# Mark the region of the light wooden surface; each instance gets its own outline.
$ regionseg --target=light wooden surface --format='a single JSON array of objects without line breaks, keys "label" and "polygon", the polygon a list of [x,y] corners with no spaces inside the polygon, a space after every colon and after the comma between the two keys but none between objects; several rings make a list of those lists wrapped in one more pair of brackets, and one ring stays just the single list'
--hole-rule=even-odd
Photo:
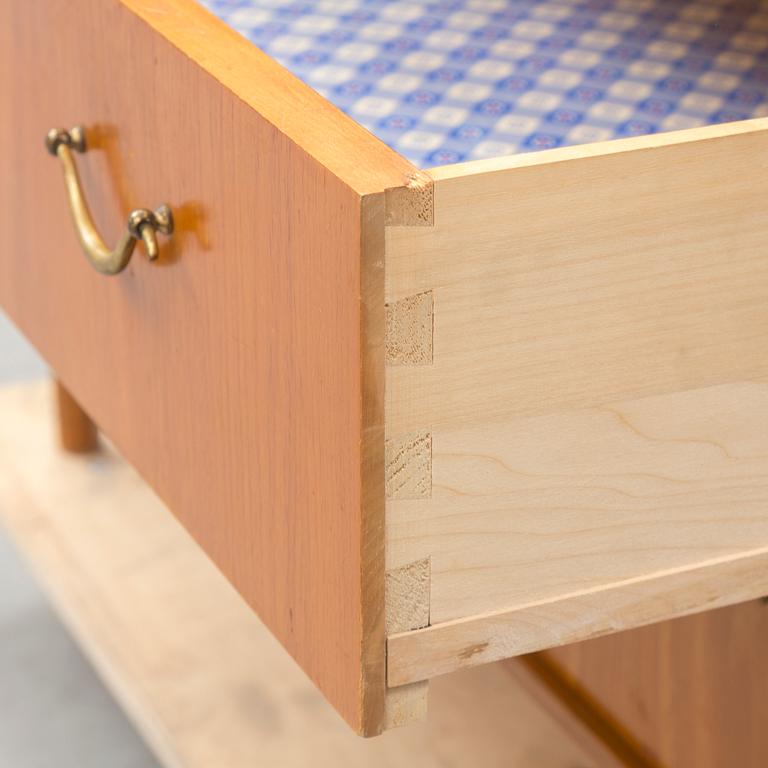
[{"label": "light wooden surface", "polygon": [[387,499],[387,570],[431,560],[430,628],[390,638],[390,685],[468,664],[556,644],[753,596],[762,583],[761,561],[768,544],[768,357],[768,263],[762,256],[768,231],[763,202],[768,192],[768,119],[747,122],[506,159],[434,170],[434,228],[387,229],[386,300],[392,307],[429,293],[433,308],[431,357],[386,366],[386,434],[388,443],[410,445],[417,434],[429,443],[431,452],[427,492]]},{"label": "light wooden surface", "polygon": [[[386,684],[386,653],[384,495],[384,332],[385,315],[382,310],[384,282],[384,221],[386,214],[383,193],[361,198],[360,211],[359,315],[357,329],[359,335],[360,359],[358,407],[360,416],[359,471],[360,496],[358,508],[333,510],[341,526],[354,529],[359,525],[359,556],[341,566],[346,570],[352,566],[360,568],[352,597],[360,602],[359,720],[357,730],[366,735],[375,735],[395,725]],[[319,586],[328,599],[348,600],[341,585],[331,580]],[[401,695],[403,724],[419,717],[420,712],[409,707],[413,697],[406,691]],[[347,649],[341,656],[332,644],[323,651],[336,664],[348,664]],[[357,627],[347,627],[344,631],[351,631],[357,637]],[[352,521],[345,520],[345,512],[351,513]],[[328,522],[320,518],[315,524],[324,525]],[[315,489],[309,488],[310,504]],[[336,535],[332,529],[328,537]],[[355,329],[344,329],[349,334]]]},{"label": "light wooden surface", "polygon": [[[96,423],[116,443],[357,731],[377,733],[384,715],[382,416],[383,341],[363,334],[381,332],[384,309],[382,281],[365,273],[382,267],[385,188],[409,182],[413,168],[191,0],[32,0],[0,6],[0,49],[12,51],[12,66],[0,72],[0,109],[4,132],[13,123],[0,183],[0,219],[5,245],[0,256],[0,303]],[[49,127],[85,125],[89,152],[76,158],[93,216],[108,243],[117,240],[132,207],[171,204],[177,231],[162,247],[159,263],[149,265],[139,248],[127,272],[109,280],[93,271],[80,253],[68,214],[60,168],[41,143]],[[53,84],[42,99],[34,97],[42,83]]]},{"label": "light wooden surface", "polygon": [[578,688],[605,711],[665,768],[762,768],[768,764],[768,732],[764,726],[768,717],[766,638],[768,634],[768,606],[760,600],[569,646],[542,654],[543,659],[567,681]]},{"label": "light wooden surface", "polygon": [[455,430],[434,430],[431,434],[431,495],[388,500],[388,568],[429,556],[432,561],[431,615],[433,623],[557,599],[584,590],[605,588],[627,579],[640,578],[670,568],[694,566],[710,558],[735,555],[768,543],[765,480],[768,475],[768,385],[758,382],[728,384]]},{"label": "light wooden surface", "polygon": [[429,721],[366,741],[354,735],[136,473],[110,450],[91,458],[72,457],[57,450],[52,393],[45,383],[0,389],[0,519],[53,598],[65,620],[164,764],[174,768],[252,768],[257,765],[272,768],[337,768],[341,766],[459,768],[481,764],[485,768],[572,768],[591,765],[588,756],[539,709],[501,666],[493,665],[441,678],[432,685]]},{"label": "light wooden surface", "polygon": [[61,446],[64,450],[74,453],[87,453],[97,450],[99,445],[97,428],[92,421],[62,384],[56,383],[56,417],[59,428],[59,438]]},{"label": "light wooden surface", "polygon": [[703,562],[696,567],[652,573],[646,577],[624,581],[606,587],[565,594],[559,599],[518,606],[507,611],[469,616],[464,619],[439,623],[415,631],[398,633],[388,636],[388,685],[398,686],[423,680],[458,669],[525,654],[615,632],[625,628],[642,626],[667,617],[682,616],[693,612],[713,609],[768,594],[768,546],[736,556],[719,558]]}]

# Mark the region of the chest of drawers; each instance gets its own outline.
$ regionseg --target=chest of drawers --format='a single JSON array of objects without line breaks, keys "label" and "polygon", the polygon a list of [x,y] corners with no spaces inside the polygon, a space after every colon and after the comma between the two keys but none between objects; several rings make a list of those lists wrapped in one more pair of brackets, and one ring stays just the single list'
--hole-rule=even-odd
[{"label": "chest of drawers", "polygon": [[[768,121],[763,118],[422,170],[394,151],[192,0],[33,0],[0,7],[0,134],[4,155],[0,192],[0,304],[45,357],[68,391],[138,470],[354,729],[369,735],[422,713],[430,676],[768,593],[768,444],[766,202],[768,185]],[[174,233],[159,236],[159,258],[149,262],[141,244],[118,276],[99,274],[81,255],[59,166],[42,145],[49,128],[83,125],[85,152],[63,151],[74,162],[96,226],[109,245],[121,239],[129,210],[167,203],[173,213]]]}]

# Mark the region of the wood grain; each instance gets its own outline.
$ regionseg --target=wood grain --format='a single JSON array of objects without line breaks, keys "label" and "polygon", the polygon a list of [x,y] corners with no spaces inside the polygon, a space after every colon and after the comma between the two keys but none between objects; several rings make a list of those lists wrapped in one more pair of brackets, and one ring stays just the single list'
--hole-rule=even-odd
[{"label": "wood grain", "polygon": [[430,178],[375,136],[194,0],[121,0],[122,4],[197,64],[223,87],[252,109],[334,176],[360,195],[376,194],[392,187],[387,208],[389,217],[401,223],[427,222],[431,215]]},{"label": "wood grain", "polygon": [[432,493],[432,442],[430,433],[400,435],[388,438],[385,443],[385,494],[388,499],[420,499],[429,498]]},{"label": "wood grain", "polygon": [[97,450],[99,445],[97,427],[63,385],[57,381],[56,386],[57,419],[60,444],[64,450],[73,453],[89,453]]},{"label": "wood grain", "polygon": [[433,351],[433,301],[431,291],[407,297],[386,306],[386,363],[392,365],[427,365],[432,363]]},{"label": "wood grain", "polygon": [[427,559],[393,570],[386,573],[386,597],[387,607],[386,628],[387,634],[394,634],[430,626],[430,565]]},{"label": "wood grain", "polygon": [[663,617],[674,617],[730,605],[768,593],[768,546],[733,556],[706,561],[694,567],[650,574],[646,577],[570,594],[548,601],[526,604],[503,611],[434,624],[424,629],[390,635],[387,642],[387,673],[389,686],[396,686],[423,680],[459,669],[571,643],[658,621]]},{"label": "wood grain", "polygon": [[768,384],[734,383],[581,409],[454,430],[435,430],[431,437],[431,494],[412,498],[388,499],[388,569],[429,556],[432,563],[432,621],[437,623],[539,601],[558,599],[577,590],[594,588],[768,545]]},{"label": "wood grain", "polygon": [[434,191],[431,177],[422,171],[418,171],[410,174],[405,185],[388,188],[385,192],[386,226],[413,226],[432,227],[434,222]]},{"label": "wood grain", "polygon": [[[249,603],[355,729],[372,734],[381,728],[384,694],[383,537],[383,280],[367,273],[382,266],[385,189],[406,183],[415,169],[190,0],[75,0],[33,0],[0,8],[0,49],[13,51],[13,66],[0,73],[0,112],[5,132],[13,116],[13,142],[0,182],[5,247],[0,255],[0,303],[51,365],[66,387],[145,477]],[[68,215],[59,166],[43,149],[42,138],[51,126],[85,125],[90,151],[77,158],[88,201],[107,242],[117,240],[131,207],[171,204],[177,229],[154,265],[138,253],[126,273],[109,280],[91,270],[79,251]],[[56,84],[38,98],[40,83]]]},{"label": "wood grain", "polygon": [[45,382],[0,389],[0,521],[28,560],[73,633],[163,764],[171,768],[273,768],[338,768],[342,766],[437,768],[458,768],[478,764],[488,768],[568,768],[589,763],[582,749],[500,668],[491,666],[444,678],[433,684],[430,721],[367,741],[356,737],[143,481],[109,447],[96,457],[72,457],[57,450],[52,429],[53,400]]},{"label": "wood grain", "polygon": [[[430,365],[387,365],[386,436],[431,434],[431,496],[387,500],[387,570],[429,557],[431,564],[431,628],[390,639],[389,684],[427,677],[437,671],[538,648],[706,607],[712,597],[730,602],[752,595],[730,566],[768,547],[768,366],[764,352],[768,339],[768,265],[762,257],[768,226],[763,210],[768,182],[768,119],[433,170],[434,228],[387,228],[386,300],[391,305],[430,291],[433,298],[433,357]],[[708,573],[704,589],[696,577],[670,601],[653,598],[638,612],[636,602],[661,593],[667,573],[695,573],[697,568]],[[612,595],[598,606],[581,599],[589,594]]]},{"label": "wood grain", "polygon": [[751,601],[745,604],[704,613],[542,653],[543,660],[571,685],[579,688],[603,709],[610,711],[615,721],[661,765],[671,768],[720,768],[724,766],[759,768],[768,764],[768,733],[764,727],[768,713],[764,682],[768,677],[768,660],[765,653],[765,639],[768,635],[768,608],[763,601]]},{"label": "wood grain", "polygon": [[[564,729],[576,739],[590,755],[594,768],[661,768],[648,750],[633,737],[615,718],[611,711],[603,707],[591,697],[589,691],[568,676],[552,661],[546,652],[509,659],[503,666],[560,722]],[[621,681],[615,680],[615,686],[621,685]],[[675,728],[675,723],[670,723],[671,728]]]},{"label": "wood grain", "polygon": [[435,227],[387,228],[386,299],[389,303],[427,291],[434,291],[434,365],[421,367],[393,366],[387,371],[387,428],[395,432],[419,431],[425,424],[443,430],[675,391],[766,375],[768,366],[760,354],[764,318],[762,300],[768,268],[760,257],[767,227],[759,202],[768,188],[768,118],[748,122],[750,130],[719,125],[719,132],[685,131],[687,142],[665,133],[654,137],[654,144],[633,140],[609,142],[599,154],[589,146],[579,153],[542,152],[505,170],[450,177],[447,171],[435,180]]},{"label": "wood grain", "polygon": [[[429,561],[425,560],[386,572],[385,588],[386,628],[387,634],[409,631],[428,626],[430,622],[430,574]],[[393,688],[388,688],[385,709],[385,723],[387,728],[400,727],[427,718],[428,693],[429,685],[427,681],[418,681],[411,684]]]},{"label": "wood grain", "polygon": [[[384,195],[380,193],[361,198],[360,259],[360,293],[361,301],[359,327],[361,351],[360,384],[361,453],[360,556],[354,563],[359,569],[359,598],[361,602],[361,700],[362,732],[367,735],[376,735],[389,727],[387,706],[385,626],[384,520],[385,514],[384,489],[384,383],[385,315],[382,310],[384,283],[384,224],[385,214]],[[326,584],[325,588],[335,590],[337,585]],[[410,698],[405,694],[402,698],[406,705]],[[346,663],[342,656],[338,661]]]}]

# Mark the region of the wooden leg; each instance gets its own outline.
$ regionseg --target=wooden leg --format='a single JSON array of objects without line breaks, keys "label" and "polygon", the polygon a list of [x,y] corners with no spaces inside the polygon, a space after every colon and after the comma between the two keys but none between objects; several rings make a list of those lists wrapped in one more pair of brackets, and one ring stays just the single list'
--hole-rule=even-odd
[{"label": "wooden leg", "polygon": [[68,391],[60,382],[56,381],[56,392],[60,441],[62,448],[66,451],[74,453],[85,453],[92,452],[98,449],[98,440],[97,427]]}]

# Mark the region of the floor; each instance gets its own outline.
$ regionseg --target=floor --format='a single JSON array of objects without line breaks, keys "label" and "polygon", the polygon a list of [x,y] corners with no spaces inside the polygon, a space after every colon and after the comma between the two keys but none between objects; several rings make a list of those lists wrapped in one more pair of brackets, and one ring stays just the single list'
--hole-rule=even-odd
[{"label": "floor", "polygon": [[[155,768],[158,764],[97,677],[49,606],[30,574],[0,529],[0,768]],[[45,365],[0,312],[0,383],[36,378],[47,375]]]}]

